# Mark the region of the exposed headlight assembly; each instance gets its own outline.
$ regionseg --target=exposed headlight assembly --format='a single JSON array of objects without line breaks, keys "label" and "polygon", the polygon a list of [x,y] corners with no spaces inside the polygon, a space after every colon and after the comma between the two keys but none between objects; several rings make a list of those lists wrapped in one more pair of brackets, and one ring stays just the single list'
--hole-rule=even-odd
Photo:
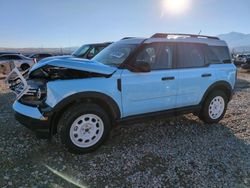
[{"label": "exposed headlight assembly", "polygon": [[84,71],[61,67],[47,65],[45,66],[40,68],[36,70],[35,70],[29,74],[29,78],[32,79],[43,79],[48,81],[59,80],[78,79],[96,77],[105,77],[108,75],[103,75],[101,74]]},{"label": "exposed headlight assembly", "polygon": [[19,100],[21,103],[32,106],[38,106],[43,103],[46,99],[46,82],[39,80],[28,80],[28,88],[27,90],[22,96]]}]

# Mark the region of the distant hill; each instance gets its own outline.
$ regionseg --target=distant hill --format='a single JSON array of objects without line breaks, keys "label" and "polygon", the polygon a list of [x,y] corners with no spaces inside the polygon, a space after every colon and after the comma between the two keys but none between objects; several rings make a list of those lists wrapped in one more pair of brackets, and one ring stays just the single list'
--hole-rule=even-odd
[{"label": "distant hill", "polygon": [[63,54],[70,54],[79,47],[58,48],[8,48],[0,47],[0,52],[8,52],[28,54],[39,53],[49,53],[58,55]]},{"label": "distant hill", "polygon": [[226,41],[231,49],[232,49],[237,52],[250,52],[250,34],[246,34],[237,32],[230,32],[230,33],[218,35],[219,38]]},{"label": "distant hill", "polygon": [[[237,32],[229,32],[231,33],[222,34],[218,35],[219,38],[226,41],[230,48],[232,50],[236,52],[249,52],[250,54],[250,34],[246,34]],[[79,47],[58,48],[8,48],[0,47],[0,52],[19,52],[25,54],[39,53],[44,52],[42,53],[61,54],[70,54]]]}]

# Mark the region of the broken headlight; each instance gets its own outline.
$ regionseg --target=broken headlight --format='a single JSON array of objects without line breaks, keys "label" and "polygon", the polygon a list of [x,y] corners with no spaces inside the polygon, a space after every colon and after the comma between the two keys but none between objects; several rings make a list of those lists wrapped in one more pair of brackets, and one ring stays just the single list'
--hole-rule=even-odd
[{"label": "broken headlight", "polygon": [[41,80],[29,80],[27,81],[28,85],[28,89],[26,91],[19,100],[22,103],[31,106],[38,106],[43,103],[46,99],[46,82],[45,82]]}]

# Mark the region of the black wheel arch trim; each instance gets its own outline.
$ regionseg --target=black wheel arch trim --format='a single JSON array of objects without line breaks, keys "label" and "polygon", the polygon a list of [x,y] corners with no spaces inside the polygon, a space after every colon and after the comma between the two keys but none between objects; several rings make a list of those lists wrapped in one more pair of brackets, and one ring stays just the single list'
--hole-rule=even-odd
[{"label": "black wheel arch trim", "polygon": [[232,87],[228,82],[224,81],[218,81],[209,86],[209,88],[208,88],[203,96],[203,97],[200,104],[204,104],[203,103],[210,92],[211,92],[216,88],[221,88],[221,90],[225,90],[226,87],[227,91],[228,92],[230,93],[225,93],[228,95],[229,99],[230,100],[231,100],[233,93],[233,89]]},{"label": "black wheel arch trim", "polygon": [[119,107],[115,100],[114,100],[109,96],[103,93],[97,92],[82,92],[74,94],[73,94],[67,97],[61,101],[54,107],[53,107],[51,112],[48,112],[53,114],[62,110],[69,105],[74,103],[83,101],[84,99],[88,99],[99,100],[103,102],[108,105],[110,111],[112,116],[115,120],[120,118],[121,116],[120,108]]},{"label": "black wheel arch trim", "polygon": [[83,99],[95,99],[100,100],[106,104],[107,104],[111,114],[107,114],[110,115],[111,115],[112,119],[111,118],[112,125],[119,119],[121,118],[121,112],[119,107],[117,103],[109,96],[103,93],[97,92],[82,92],[74,94],[73,94],[67,97],[58,103],[57,105],[46,112],[43,113],[44,115],[50,117],[50,133],[51,135],[55,134],[57,130],[57,126],[59,119],[61,116],[63,111],[69,107],[70,106],[77,102],[81,102],[85,100]]}]

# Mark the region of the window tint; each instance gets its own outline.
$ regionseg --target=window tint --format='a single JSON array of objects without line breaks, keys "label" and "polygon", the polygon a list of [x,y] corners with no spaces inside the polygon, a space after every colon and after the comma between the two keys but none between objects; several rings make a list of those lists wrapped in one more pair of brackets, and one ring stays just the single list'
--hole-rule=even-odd
[{"label": "window tint", "polygon": [[89,53],[94,55],[95,56],[96,55],[106,47],[100,46],[98,47],[93,47],[90,51]]},{"label": "window tint", "polygon": [[1,61],[6,60],[10,59],[9,58],[5,56],[1,56],[0,59]]},{"label": "window tint", "polygon": [[155,44],[154,45],[150,45],[144,48],[139,54],[136,59],[136,61],[144,61],[149,63],[151,67],[152,70],[167,69],[172,67],[173,51],[173,46]]},{"label": "window tint", "polygon": [[92,60],[95,61],[108,65],[118,66],[123,63],[134,50],[137,46],[136,44],[127,44],[113,43],[113,44],[107,47],[95,56]]},{"label": "window tint", "polygon": [[168,46],[166,45],[162,47],[161,55],[159,57],[159,61],[160,63],[159,68],[172,68],[173,60],[173,48],[174,50],[173,46]]},{"label": "window tint", "polygon": [[214,63],[212,64],[219,63],[224,63],[226,61],[231,61],[230,55],[228,47],[214,46],[210,46],[208,47],[210,52],[208,52],[208,57],[209,63]]},{"label": "window tint", "polygon": [[40,54],[40,58],[44,58],[52,56],[49,54]]},{"label": "window tint", "polygon": [[98,46],[100,47],[96,47],[95,50],[95,56],[97,54],[105,48],[104,46]]},{"label": "window tint", "polygon": [[8,56],[9,60],[20,60],[23,59],[18,56],[14,55],[10,55]]},{"label": "window tint", "polygon": [[81,47],[74,52],[73,53],[72,55],[78,57],[83,57],[87,52],[90,48],[90,46],[89,45],[85,45]]},{"label": "window tint", "polygon": [[203,45],[193,44],[182,44],[178,45],[178,55],[177,68],[181,68],[196,67],[201,67],[205,65],[205,56],[203,52],[204,51],[204,47]]}]

